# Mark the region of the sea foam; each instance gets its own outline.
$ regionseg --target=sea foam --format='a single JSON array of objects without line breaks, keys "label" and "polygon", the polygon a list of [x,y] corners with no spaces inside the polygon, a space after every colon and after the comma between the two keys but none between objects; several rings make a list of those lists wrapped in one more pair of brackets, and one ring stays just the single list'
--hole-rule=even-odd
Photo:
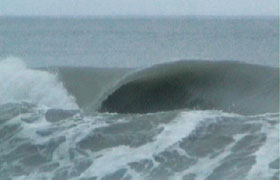
[{"label": "sea foam", "polygon": [[11,57],[0,61],[0,104],[3,104],[11,102],[20,102],[24,101],[35,104],[46,106],[53,108],[73,109],[77,108],[74,97],[70,95],[67,91],[63,86],[62,82],[59,81],[56,74],[53,74],[45,71],[30,69],[25,64],[21,59]]}]

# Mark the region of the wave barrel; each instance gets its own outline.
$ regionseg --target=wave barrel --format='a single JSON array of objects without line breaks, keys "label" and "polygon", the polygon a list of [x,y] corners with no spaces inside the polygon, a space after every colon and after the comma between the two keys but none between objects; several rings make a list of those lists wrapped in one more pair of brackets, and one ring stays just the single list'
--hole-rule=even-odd
[{"label": "wave barrel", "polygon": [[158,65],[141,71],[135,74],[132,79],[118,88],[101,103],[100,112],[135,113],[147,113],[183,109],[222,110],[228,112],[232,112],[244,114],[256,114],[270,112],[278,112],[279,104],[278,100],[279,98],[279,69],[257,65],[252,65],[233,62],[185,61],[181,61],[173,63]]}]

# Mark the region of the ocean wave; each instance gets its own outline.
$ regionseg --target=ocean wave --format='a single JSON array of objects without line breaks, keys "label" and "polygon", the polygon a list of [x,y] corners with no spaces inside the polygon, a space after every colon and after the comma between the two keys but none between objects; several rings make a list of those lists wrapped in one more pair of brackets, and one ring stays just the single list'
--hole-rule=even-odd
[{"label": "ocean wave", "polygon": [[205,110],[210,109],[222,110],[228,112],[234,112],[244,114],[259,114],[269,112],[279,112],[279,69],[275,68],[257,65],[245,64],[237,62],[189,61],[180,61],[178,62],[158,65],[139,71],[125,79],[102,103],[99,110],[103,112],[134,113],[144,113],[182,109],[186,108],[191,109],[201,109]]},{"label": "ocean wave", "polygon": [[279,68],[270,67],[226,61],[181,61],[157,65],[148,68],[140,69],[104,68],[82,67],[57,67],[33,69],[27,68],[21,60],[14,58],[8,58],[0,62],[0,104],[24,101],[47,106],[51,108],[70,109],[80,109],[88,113],[103,112],[132,113],[146,113],[184,109],[219,110],[243,114],[259,114],[273,112],[278,112],[279,102]]}]

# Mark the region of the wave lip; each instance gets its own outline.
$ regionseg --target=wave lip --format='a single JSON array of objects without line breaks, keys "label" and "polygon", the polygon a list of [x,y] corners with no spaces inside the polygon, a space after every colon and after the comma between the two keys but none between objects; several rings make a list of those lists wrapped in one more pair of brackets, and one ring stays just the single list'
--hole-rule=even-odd
[{"label": "wave lip", "polygon": [[202,61],[178,61],[178,62],[159,65],[149,68],[134,74],[130,78],[129,82],[123,84],[103,101],[99,110],[101,112],[134,113],[146,113],[162,111],[166,111],[180,109],[213,109],[244,114],[257,114],[269,112],[278,112],[279,102],[278,103],[279,95],[279,69],[265,66],[245,64],[237,62],[226,62],[222,61],[218,62]]}]

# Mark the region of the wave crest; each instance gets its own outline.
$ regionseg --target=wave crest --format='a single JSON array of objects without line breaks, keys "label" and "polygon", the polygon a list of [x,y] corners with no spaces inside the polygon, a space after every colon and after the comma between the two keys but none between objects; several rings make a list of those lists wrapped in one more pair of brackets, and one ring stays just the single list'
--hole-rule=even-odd
[{"label": "wave crest", "polygon": [[279,69],[270,67],[232,62],[188,61],[179,61],[179,62],[157,65],[147,69],[138,72],[131,76],[127,80],[102,102],[100,110],[102,112],[135,113],[146,113],[173,110],[186,108],[191,109],[216,109],[228,112],[232,112],[244,114],[256,114],[270,112],[278,112],[279,102],[278,104],[279,94]]},{"label": "wave crest", "polygon": [[27,68],[23,61],[17,58],[11,57],[0,61],[0,104],[3,104],[11,102],[20,102],[25,101],[27,102],[50,107],[55,108],[72,109],[77,108],[74,97],[68,94],[67,90],[64,88],[62,83],[58,81],[57,76],[48,72],[37,70]]}]

